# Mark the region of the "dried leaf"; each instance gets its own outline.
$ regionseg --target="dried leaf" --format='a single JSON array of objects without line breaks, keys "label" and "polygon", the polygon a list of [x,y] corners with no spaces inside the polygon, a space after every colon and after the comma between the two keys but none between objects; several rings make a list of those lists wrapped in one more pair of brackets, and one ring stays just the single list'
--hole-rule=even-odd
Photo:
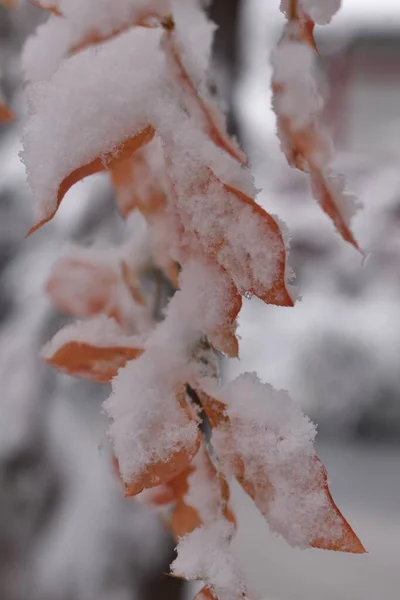
[{"label": "dried leaf", "polygon": [[3,124],[11,121],[14,120],[15,116],[13,112],[4,104],[0,101],[0,124]]},{"label": "dried leaf", "polygon": [[[155,462],[146,466],[146,468],[133,480],[125,485],[125,496],[134,496],[146,489],[169,483],[187,469],[199,449],[201,441],[201,436],[199,432],[193,444],[189,448],[178,443],[167,459],[162,462]],[[185,389],[185,385],[178,385],[176,389],[176,400],[182,412],[182,415],[187,423],[193,422],[197,422],[197,415],[193,407],[187,403]]]},{"label": "dried leaf", "polygon": [[[307,499],[320,492],[325,506],[324,513],[324,522],[320,523],[320,530],[324,533],[309,540],[309,546],[332,550],[356,553],[366,552],[360,541],[337,507],[332,497],[328,486],[326,470],[315,455],[298,456],[295,467],[282,465],[279,477],[286,482],[287,493],[298,499],[298,503],[302,505],[304,511],[313,511],[313,503],[307,504]],[[248,477],[247,472],[253,473],[238,452],[226,447],[227,455],[222,455],[226,450],[220,449],[218,456],[222,464],[228,463],[236,478],[246,492],[253,500],[266,519],[271,522],[270,506],[272,502],[280,503],[276,496],[277,492],[271,482],[266,464],[262,467],[258,466],[256,476]],[[227,407],[223,402],[201,391],[197,390],[201,403],[214,430],[223,434],[225,440],[229,440],[233,448],[235,447],[234,435],[229,417],[226,412]],[[296,475],[300,466],[306,475],[303,483],[299,484],[299,479]],[[258,465],[262,464],[262,457],[253,457]],[[301,528],[303,523],[297,522],[296,527]],[[285,532],[280,532],[285,538]],[[332,532],[331,538],[327,532]]]},{"label": "dried leaf", "polygon": [[[314,196],[326,214],[330,217],[343,239],[351,244],[358,250],[361,250],[349,227],[349,217],[355,212],[356,204],[347,199],[347,207],[343,199],[342,194],[331,185],[327,172],[332,159],[332,146],[330,137],[320,120],[320,115],[315,106],[311,105],[309,118],[305,124],[300,126],[295,122],[296,115],[289,115],[280,108],[294,105],[295,97],[292,93],[292,85],[294,93],[299,83],[281,80],[277,81],[277,71],[275,71],[272,84],[273,98],[273,105],[277,114],[278,128],[278,135],[281,141],[283,150],[290,165],[309,174]],[[299,8],[297,0],[291,0],[287,14],[288,21],[281,43],[282,47],[293,42],[300,42],[310,47],[314,52],[318,54],[313,35],[315,22]],[[310,98],[316,95],[308,90]]]},{"label": "dried leaf", "polygon": [[274,284],[266,286],[261,279],[256,276],[250,257],[245,268],[248,276],[253,282],[252,286],[247,291],[247,292],[258,297],[268,304],[274,304],[280,306],[294,306],[293,300],[287,289],[286,278],[287,280],[286,251],[285,245],[281,231],[277,223],[274,218],[252,199],[243,192],[225,183],[221,182],[224,190],[235,197],[243,203],[250,207],[254,214],[258,216],[259,227],[265,229],[265,239],[268,240],[271,235],[274,237],[279,248],[279,257],[275,272],[276,274]]},{"label": "dried leaf", "polygon": [[234,285],[232,284],[231,289],[231,293],[229,296],[229,300],[226,305],[226,312],[224,322],[217,328],[212,331],[208,332],[208,339],[214,347],[230,357],[237,358],[239,354],[239,343],[236,334],[236,320],[242,307],[242,297],[237,291]]},{"label": "dried leaf", "polygon": [[[318,200],[325,213],[330,217],[339,233],[340,233],[344,240],[354,246],[357,250],[361,251],[359,245],[347,223],[337,203],[337,199],[335,196],[335,191],[330,183],[328,178],[323,175],[320,169],[310,166],[310,177],[315,198]],[[336,189],[336,193],[340,193],[340,191]]]},{"label": "dried leaf", "polygon": [[134,302],[142,305],[144,300],[140,293],[139,288],[135,289],[129,269],[125,263],[97,260],[85,258],[84,251],[82,258],[61,258],[55,265],[46,284],[46,291],[56,305],[62,312],[78,318],[86,318],[104,314],[116,320],[118,324],[128,330],[132,327],[132,315],[131,310]]},{"label": "dried leaf", "polygon": [[124,367],[126,363],[139,357],[143,352],[142,348],[111,346],[101,347],[87,343],[76,341],[70,341],[57,350],[54,354],[46,357],[47,363],[72,376],[85,378],[102,383],[108,383],[117,373],[120,367]]},{"label": "dried leaf", "polygon": [[159,140],[156,139],[145,147],[140,149],[127,159],[114,165],[110,172],[116,195],[116,203],[122,215],[127,218],[134,210],[139,210],[148,223],[149,236],[153,241],[154,262],[162,269],[174,288],[179,288],[179,265],[174,261],[170,259],[165,249],[165,242],[161,242],[160,230],[167,232],[170,228],[167,212],[167,194],[164,170],[165,169],[164,160]]},{"label": "dried leaf", "polygon": [[[174,493],[176,503],[169,522],[171,529],[177,539],[188,534],[201,525],[207,525],[222,518],[226,519],[236,526],[236,520],[229,506],[230,493],[229,486],[224,476],[214,465],[204,444],[200,448],[198,453],[188,468],[177,478],[171,481],[169,485]],[[198,497],[198,506],[191,505],[191,501],[195,503]]]},{"label": "dried leaf", "polygon": [[112,181],[116,192],[116,199],[119,210],[124,217],[127,217],[133,210],[138,209],[148,219],[154,215],[165,210],[167,200],[166,191],[161,180],[161,174],[151,167],[149,160],[153,144],[148,147],[140,149],[124,161],[119,161],[110,169]]},{"label": "dried leaf", "polygon": [[178,449],[169,456],[167,461],[160,463],[150,464],[136,479],[125,486],[125,495],[128,497],[134,496],[146,489],[161,485],[170,481],[179,475],[188,465],[197,451],[200,443],[200,436],[196,444],[189,452],[186,448]]},{"label": "dried leaf", "polygon": [[135,14],[135,18],[130,22],[120,27],[105,35],[98,31],[94,30],[87,32],[81,41],[72,46],[69,53],[72,55],[89,47],[99,45],[123,34],[134,27],[143,27],[150,28],[159,27],[160,16],[155,11],[144,11],[140,14]]},{"label": "dried leaf", "polygon": [[103,156],[95,158],[93,161],[76,169],[63,179],[59,186],[57,195],[56,208],[32,227],[27,235],[30,235],[54,217],[65,195],[74,184],[89,176],[111,168],[120,161],[124,161],[134,152],[144,145],[150,142],[154,136],[155,132],[151,126],[148,126],[135,136],[122,143],[117,152],[106,152]]},{"label": "dried leaf", "polygon": [[163,46],[170,66],[171,73],[185,92],[188,103],[189,112],[193,112],[201,119],[206,133],[214,143],[241,164],[245,165],[248,161],[247,156],[242,152],[237,144],[225,134],[222,115],[216,106],[211,106],[210,101],[206,101],[201,95],[186,69],[174,36],[174,28],[166,29]]},{"label": "dried leaf", "polygon": [[168,522],[168,524],[176,540],[186,535],[202,525],[198,512],[191,506],[187,504],[182,500],[178,500],[174,508],[172,514]]},{"label": "dried leaf", "polygon": [[218,600],[218,598],[211,588],[208,586],[204,586],[196,595],[194,600]]},{"label": "dried leaf", "polygon": [[52,5],[48,5],[48,4],[44,5],[39,1],[41,0],[29,0],[30,4],[38,8],[40,8],[47,12],[48,12],[56,16],[61,17],[63,16],[60,10],[56,4]]}]

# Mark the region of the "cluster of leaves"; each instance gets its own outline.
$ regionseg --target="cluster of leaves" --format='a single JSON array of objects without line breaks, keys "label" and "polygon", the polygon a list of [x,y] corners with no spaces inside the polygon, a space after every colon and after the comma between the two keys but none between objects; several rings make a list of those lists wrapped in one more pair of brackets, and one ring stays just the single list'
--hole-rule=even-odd
[{"label": "cluster of leaves", "polygon": [[[30,115],[23,136],[23,154],[31,186],[39,202],[35,231],[54,217],[69,188],[87,176],[104,171],[110,175],[118,208],[126,220],[128,241],[117,248],[76,248],[56,263],[47,284],[47,292],[62,311],[80,320],[62,329],[43,350],[44,359],[66,373],[112,384],[112,393],[104,406],[111,420],[109,432],[115,452],[115,464],[129,497],[144,493],[147,503],[166,508],[165,520],[179,542],[174,574],[205,582],[199,598],[247,597],[249,593],[229,547],[237,524],[229,504],[229,480],[233,475],[276,532],[293,545],[361,553],[364,548],[336,506],[329,491],[326,472],[313,447],[315,429],[287,394],[259,381],[254,374],[245,374],[225,387],[219,384],[217,353],[238,357],[236,322],[244,296],[256,296],[268,304],[293,306],[284,233],[279,221],[258,205],[246,157],[226,132],[223,115],[207,90],[207,68],[213,31],[199,0],[62,0],[52,3],[43,0],[42,6],[52,14],[25,50]],[[302,82],[287,62],[294,50],[314,49],[312,12],[293,0],[283,8],[290,20],[276,55],[274,87],[280,134],[290,164],[309,172],[316,197],[347,241],[356,244],[344,220],[342,206],[334,194],[323,133],[313,110],[306,106],[306,116],[295,113],[298,97],[307,104],[308,91],[302,94]],[[176,290],[160,322],[157,318],[161,283],[165,277]],[[58,64],[38,65],[37,59],[52,51],[50,42],[58,37]],[[204,436],[204,421],[211,427],[211,441]],[[150,286],[145,276],[154,273]]]}]

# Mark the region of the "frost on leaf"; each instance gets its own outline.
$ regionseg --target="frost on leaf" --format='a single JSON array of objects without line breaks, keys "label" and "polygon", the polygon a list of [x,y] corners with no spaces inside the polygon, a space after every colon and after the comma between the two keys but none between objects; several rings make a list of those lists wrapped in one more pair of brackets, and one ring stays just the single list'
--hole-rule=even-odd
[{"label": "frost on leaf", "polygon": [[124,367],[126,363],[139,357],[143,351],[141,346],[143,341],[138,337],[125,335],[114,321],[103,317],[66,326],[56,334],[52,340],[42,349],[42,356],[49,364],[70,375],[87,378],[99,382],[105,383],[111,380],[117,373],[119,368]]},{"label": "frost on leaf", "polygon": [[150,141],[154,134],[154,130],[148,126],[133,137],[122,143],[120,147],[101,156],[98,156],[86,164],[78,167],[72,171],[59,183],[56,200],[54,203],[55,207],[52,209],[31,228],[27,235],[31,234],[53,218],[57,211],[65,195],[74,184],[89,176],[111,168],[119,161],[123,161],[139,148]]},{"label": "frost on leaf", "polygon": [[313,73],[316,48],[313,36],[314,21],[328,22],[339,7],[340,1],[336,0],[320,3],[313,0],[287,0],[280,5],[288,20],[284,34],[272,56],[273,76],[272,82],[273,98],[273,107],[277,116],[278,135],[289,165],[309,174],[313,195],[344,239],[358,249],[358,244],[350,228],[350,222],[359,205],[355,198],[345,193],[343,176],[339,186],[334,183],[339,177],[332,170],[331,165],[333,158],[333,144],[328,132],[321,122],[323,102],[318,92]]},{"label": "frost on leaf", "polygon": [[202,166],[194,152],[191,157],[186,151],[185,175],[182,174],[182,165],[180,160],[181,148],[174,149],[173,159],[170,172],[178,183],[175,187],[176,195],[174,201],[181,225],[182,244],[188,243],[190,253],[197,246],[199,251],[214,260],[229,274],[239,293],[256,295],[266,302],[283,306],[290,306],[294,304],[287,288],[287,280],[286,249],[281,230],[274,218],[261,208],[242,188],[242,182],[238,183],[233,179],[239,175],[232,163],[222,164],[213,165],[215,170]]},{"label": "frost on leaf", "polygon": [[214,465],[204,444],[203,444],[186,471],[168,484],[175,502],[169,522],[172,531],[178,539],[190,533],[198,527],[203,525],[207,526],[223,518],[235,525],[235,518],[229,506],[229,499],[230,493],[228,484],[224,475]]},{"label": "frost on leaf", "polygon": [[121,213],[125,218],[136,209],[150,219],[155,217],[158,213],[165,210],[167,198],[164,169],[164,160],[159,140],[155,139],[149,144],[136,152],[124,161],[119,161],[110,169],[111,177],[116,193],[116,202]]},{"label": "frost on leaf", "polygon": [[200,392],[200,397],[207,415],[213,427],[212,443],[225,472],[233,474],[258,507],[267,520],[272,530],[280,534],[293,546],[314,547],[358,553],[365,552],[362,545],[337,508],[329,491],[325,469],[316,456],[313,446],[315,428],[302,413],[285,392],[278,392],[267,384],[263,384],[254,376],[247,373],[213,395]]},{"label": "frost on leaf", "polygon": [[146,352],[135,361],[127,364],[113,381],[113,392],[105,405],[106,411],[113,420],[110,431],[119,465],[120,474],[127,487],[127,495],[135,495],[144,489],[168,482],[186,469],[199,448],[200,440],[196,415],[186,401],[184,386],[177,384],[182,366],[165,356],[154,348]]},{"label": "frost on leaf", "polygon": [[179,41],[174,27],[166,30],[163,41],[167,58],[167,62],[172,76],[183,89],[185,99],[189,112],[195,116],[199,121],[201,126],[210,139],[220,148],[228,153],[230,156],[241,164],[247,164],[247,157],[240,149],[234,140],[230,139],[225,132],[225,125],[224,118],[215,104],[211,100],[204,97],[206,93],[204,89],[200,92],[185,66],[183,57],[188,54],[186,48],[184,52],[180,47]]},{"label": "frost on leaf", "polygon": [[249,593],[242,573],[231,547],[231,542],[234,531],[233,527],[226,519],[207,526],[201,526],[180,540],[177,549],[178,555],[171,567],[173,574],[194,581],[204,581],[205,589],[199,597],[203,600],[214,598],[229,598],[236,600],[252,597]]}]

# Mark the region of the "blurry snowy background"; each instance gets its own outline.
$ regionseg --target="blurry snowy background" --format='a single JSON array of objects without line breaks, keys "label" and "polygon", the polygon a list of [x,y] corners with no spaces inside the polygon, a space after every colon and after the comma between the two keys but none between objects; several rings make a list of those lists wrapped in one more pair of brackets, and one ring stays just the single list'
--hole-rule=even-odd
[{"label": "blurry snowy background", "polygon": [[[337,236],[328,220],[312,200],[306,177],[287,168],[274,135],[275,122],[269,107],[269,53],[279,37],[283,21],[276,0],[215,0],[211,12],[221,25],[216,42],[215,79],[229,109],[229,124],[249,153],[263,205],[284,220],[292,231],[291,258],[302,299],[293,310],[265,306],[255,299],[246,302],[240,319],[241,359],[225,367],[226,378],[245,370],[256,370],[264,380],[287,390],[319,425],[319,452],[328,469],[335,498],[369,551],[368,556],[343,556],[315,551],[295,551],[273,537],[249,501],[237,490],[234,496],[239,516],[239,531],[236,545],[251,578],[265,598],[280,600],[397,600],[400,587],[400,146],[400,8],[395,1],[342,0],[344,6],[332,24],[315,32],[321,55],[321,89],[326,99],[326,116],[338,149],[338,166],[364,204],[353,229],[369,255],[362,266],[360,256]],[[23,239],[32,222],[29,192],[18,156],[18,134],[25,113],[18,56],[25,38],[44,15],[23,0],[12,11],[0,5],[0,67],[2,92],[18,121],[0,128],[0,599],[7,600],[114,600],[178,598],[183,592],[178,582],[163,576],[173,551],[172,543],[145,509],[123,500],[111,469],[100,406],[108,391],[107,386],[89,385],[55,373],[38,359],[39,348],[60,325],[61,318],[43,295],[42,282],[67,243],[90,244],[95,238],[110,242],[119,240],[124,232],[105,178],[95,178],[73,188],[53,222],[27,240]]]}]

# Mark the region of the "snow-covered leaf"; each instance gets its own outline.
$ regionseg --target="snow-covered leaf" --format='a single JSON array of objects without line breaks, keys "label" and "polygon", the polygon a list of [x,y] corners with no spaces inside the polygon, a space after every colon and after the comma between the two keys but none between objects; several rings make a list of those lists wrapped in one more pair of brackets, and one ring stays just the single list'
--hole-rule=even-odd
[{"label": "snow-covered leaf", "polygon": [[79,322],[65,327],[57,333],[51,341],[42,349],[42,355],[49,364],[70,375],[81,377],[104,383],[109,382],[117,373],[119,368],[124,367],[127,362],[140,356],[143,352],[141,345],[142,340],[137,337],[124,335],[116,323],[104,316],[84,322]]},{"label": "snow-covered leaf", "polygon": [[315,428],[285,392],[274,390],[271,385],[261,383],[255,375],[245,374],[212,396],[200,391],[201,402],[213,428],[212,444],[225,472],[233,474],[266,518],[272,530],[280,534],[293,546],[313,547],[357,553],[365,552],[361,543],[334,503],[328,487],[326,471],[316,455],[313,446]]}]

